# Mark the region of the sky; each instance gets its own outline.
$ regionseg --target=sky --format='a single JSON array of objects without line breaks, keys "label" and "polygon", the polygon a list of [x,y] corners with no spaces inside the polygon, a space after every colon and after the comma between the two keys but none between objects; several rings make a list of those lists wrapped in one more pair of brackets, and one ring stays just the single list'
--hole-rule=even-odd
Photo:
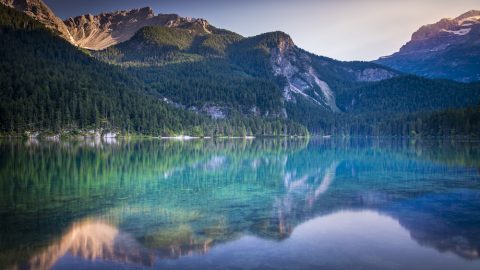
[{"label": "sky", "polygon": [[436,22],[442,18],[453,18],[473,9],[480,9],[480,0],[321,0],[157,0],[44,0],[60,18],[65,18],[90,13],[90,14],[150,6],[157,13],[175,13],[185,17],[206,18],[213,26],[230,30],[245,36],[250,36],[273,31],[284,31],[292,37],[296,45],[313,53],[341,60],[373,60],[395,52],[410,39],[412,33],[423,25]]}]

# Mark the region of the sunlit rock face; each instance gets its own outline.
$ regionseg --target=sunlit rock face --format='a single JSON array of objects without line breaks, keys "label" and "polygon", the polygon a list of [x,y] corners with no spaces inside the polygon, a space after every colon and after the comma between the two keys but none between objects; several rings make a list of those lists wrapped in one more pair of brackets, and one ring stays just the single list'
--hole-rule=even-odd
[{"label": "sunlit rock face", "polygon": [[287,34],[280,32],[272,32],[255,37],[252,39],[264,37],[267,40],[273,40],[273,44],[269,44],[270,62],[273,74],[281,82],[283,89],[283,97],[286,102],[291,102],[296,103],[297,99],[304,99],[320,109],[324,111],[336,113],[340,112],[336,102],[336,90],[330,86],[340,80],[355,82],[374,82],[392,78],[398,76],[397,72],[383,67],[371,64],[342,62],[327,58],[311,54],[297,47],[291,38]]},{"label": "sunlit rock face", "polygon": [[77,44],[84,48],[95,50],[101,50],[111,46],[128,40],[135,35],[138,30],[146,26],[163,26],[171,28],[178,28],[187,29],[194,32],[208,34],[215,30],[206,20],[200,19],[180,17],[174,14],[163,14],[155,15],[151,8],[147,7],[145,8],[94,15],[88,14],[65,20],[65,24]]},{"label": "sunlit rock face", "polygon": [[175,14],[154,14],[153,10],[149,7],[108,13],[102,13],[97,15],[87,14],[68,19],[64,21],[57,17],[51,9],[41,0],[1,0],[0,3],[24,12],[31,17],[42,23],[48,28],[58,32],[62,38],[79,47],[94,50],[101,50],[116,44],[129,40],[141,28],[147,26],[162,26],[172,28],[179,28],[198,33],[209,34],[217,30],[204,19],[181,17]]},{"label": "sunlit rock face", "polygon": [[299,53],[290,37],[285,35],[280,37],[278,41],[278,46],[273,48],[271,52],[271,62],[274,75],[282,77],[286,80],[286,84],[284,87],[284,98],[286,101],[290,101],[294,100],[294,94],[299,95],[332,112],[338,112],[339,110],[336,105],[334,95],[328,84],[320,79],[313,67],[308,63],[312,60],[305,54]]},{"label": "sunlit rock face", "polygon": [[404,54],[437,51],[446,50],[449,46],[461,43],[468,42],[470,38],[474,38],[475,34],[475,31],[471,32],[480,26],[480,11],[476,10],[472,10],[457,17],[452,19],[443,19],[436,23],[423,26],[413,34],[411,40],[401,48],[399,54]]},{"label": "sunlit rock face", "polygon": [[445,78],[459,81],[468,82],[476,81],[480,80],[480,68],[478,64],[480,57],[480,11],[476,10],[472,10],[454,18],[445,18],[433,24],[423,26],[413,34],[411,40],[406,43],[398,52],[392,55],[380,58],[376,62],[399,70],[405,72],[433,78]]},{"label": "sunlit rock face", "polygon": [[43,1],[39,0],[1,0],[0,3],[5,5],[16,9],[23,12],[29,16],[42,23],[48,28],[53,30],[59,33],[61,37],[74,44],[75,42],[66,26],[61,19],[56,16],[53,12]]}]

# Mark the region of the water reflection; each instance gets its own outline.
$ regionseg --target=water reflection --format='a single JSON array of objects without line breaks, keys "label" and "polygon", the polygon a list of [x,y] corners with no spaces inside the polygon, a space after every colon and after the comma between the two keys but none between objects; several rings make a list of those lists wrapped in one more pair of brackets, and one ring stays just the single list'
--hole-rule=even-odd
[{"label": "water reflection", "polygon": [[49,246],[31,258],[27,264],[19,268],[38,269],[49,269],[55,265],[59,259],[67,254],[86,260],[102,260],[118,262],[128,264],[138,264],[146,266],[153,266],[153,254],[141,246],[138,241],[128,234],[120,231],[115,227],[100,221],[87,220],[74,224],[60,239],[55,241]]},{"label": "water reflection", "polygon": [[[480,152],[478,143],[463,142],[368,140],[257,140],[241,141],[217,140],[178,142],[151,140],[126,142],[119,140],[113,143],[63,142],[40,143],[6,142],[0,144],[0,265],[36,269],[88,267],[115,268],[126,265],[167,269],[196,269],[195,266],[256,269],[261,268],[309,269],[321,267],[342,268],[353,266],[382,269],[425,268],[456,266],[460,269],[478,266],[480,246]],[[382,231],[391,232],[398,238],[394,239]]]},{"label": "water reflection", "polygon": [[[87,220],[76,224],[56,242],[40,253],[33,256],[25,267],[31,269],[48,269],[52,267],[68,269],[83,269],[89,266],[92,261],[103,260],[102,268],[116,268],[121,263],[131,269],[144,267],[163,269],[207,269],[219,266],[226,268],[237,268],[239,264],[244,269],[293,269],[316,269],[320,268],[339,269],[349,269],[356,268],[360,265],[367,269],[477,269],[480,265],[478,261],[474,264],[454,255],[449,251],[445,254],[417,244],[410,236],[409,232],[395,218],[373,211],[341,211],[313,219],[296,227],[289,238],[281,242],[272,241],[253,236],[243,236],[230,242],[211,248],[208,241],[197,247],[199,252],[191,252],[185,253],[174,260],[165,260],[164,254],[158,250],[143,246],[129,234],[120,231],[116,228],[101,221]],[[170,247],[172,255],[181,253],[181,245],[195,245],[188,232],[184,234],[173,231],[165,231],[160,238],[166,238],[165,248]],[[67,260],[60,260],[67,254],[75,258]],[[179,232],[186,229],[179,227]]]}]

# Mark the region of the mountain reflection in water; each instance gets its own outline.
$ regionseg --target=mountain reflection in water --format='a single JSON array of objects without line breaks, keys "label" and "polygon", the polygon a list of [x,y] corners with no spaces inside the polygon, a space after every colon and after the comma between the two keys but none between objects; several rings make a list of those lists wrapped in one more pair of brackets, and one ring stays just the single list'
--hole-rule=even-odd
[{"label": "mountain reflection in water", "polygon": [[[129,234],[121,232],[116,228],[100,221],[87,220],[74,225],[61,239],[30,259],[29,269],[49,269],[56,264],[56,268],[71,269],[82,269],[89,265],[87,261],[105,260],[103,267],[116,268],[119,262],[132,268],[152,267],[166,270],[173,265],[182,269],[207,269],[219,265],[233,268],[237,265],[242,265],[246,269],[258,269],[263,267],[279,269],[291,269],[292,266],[305,264],[320,267],[346,268],[350,269],[361,264],[369,269],[417,269],[427,261],[434,264],[436,269],[455,269],[460,266],[468,268],[473,266],[450,253],[444,254],[429,248],[420,246],[410,237],[409,233],[397,220],[377,212],[368,211],[342,211],[310,220],[296,227],[289,238],[280,242],[268,240],[253,236],[245,236],[214,248],[209,252],[206,242],[203,252],[189,252],[173,261],[165,260],[158,250],[145,248]],[[68,253],[77,259],[58,261]],[[176,253],[175,246],[171,246],[172,254]],[[408,254],[409,260],[402,259]],[[474,265],[480,267],[480,261]]]},{"label": "mountain reflection in water", "polygon": [[57,241],[38,254],[34,255],[24,267],[32,269],[49,269],[63,256],[67,254],[87,260],[102,260],[119,262],[129,264],[140,264],[150,266],[153,264],[153,255],[147,252],[131,235],[121,232],[115,227],[99,221],[87,220],[75,224]]},{"label": "mountain reflection in water", "polygon": [[237,268],[254,269],[335,269],[354,268],[377,269],[478,269],[480,245],[480,207],[479,144],[474,142],[381,140],[267,140],[237,141],[221,140],[178,142],[147,140],[126,142],[92,143],[70,142],[30,143],[0,142],[0,264],[10,268],[31,269],[138,268],[149,267],[161,269]]}]

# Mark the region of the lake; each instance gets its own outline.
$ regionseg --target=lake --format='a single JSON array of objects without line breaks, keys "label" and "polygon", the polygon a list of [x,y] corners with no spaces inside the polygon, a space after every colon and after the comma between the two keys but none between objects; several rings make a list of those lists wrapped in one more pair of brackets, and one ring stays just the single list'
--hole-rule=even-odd
[{"label": "lake", "polygon": [[300,269],[480,269],[480,141],[357,138],[349,139],[332,138],[328,139],[219,139],[180,141],[170,140],[92,140],[80,141],[4,140],[0,142],[0,269]]}]

